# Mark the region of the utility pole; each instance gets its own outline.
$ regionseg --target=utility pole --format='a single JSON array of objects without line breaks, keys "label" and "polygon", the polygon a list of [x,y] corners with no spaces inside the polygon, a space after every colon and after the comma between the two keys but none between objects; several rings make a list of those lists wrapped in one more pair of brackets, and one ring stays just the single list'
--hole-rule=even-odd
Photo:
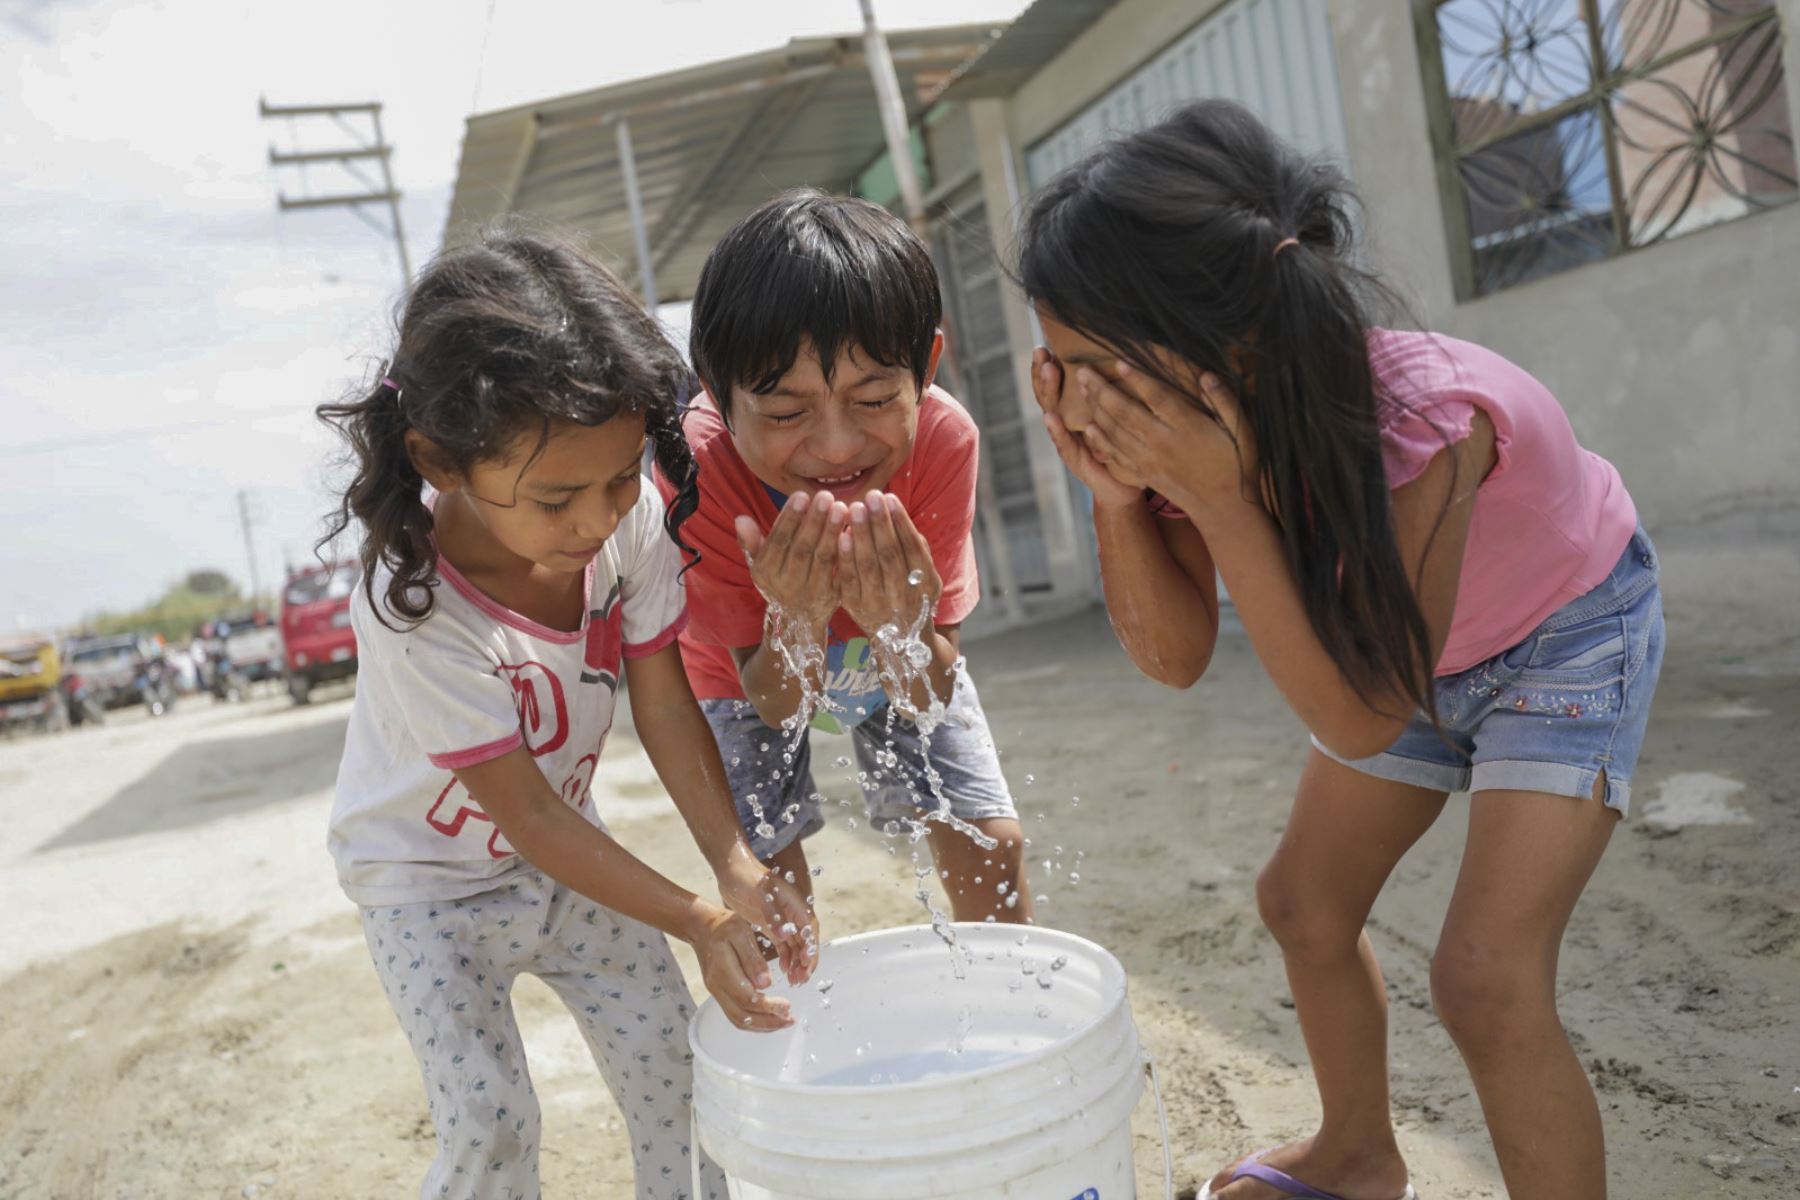
[{"label": "utility pole", "polygon": [[[275,106],[259,98],[260,115],[265,119],[284,119],[294,122],[306,118],[329,118],[356,143],[350,146],[319,150],[282,152],[270,146],[269,161],[272,167],[300,166],[304,188],[306,165],[336,163],[368,191],[291,197],[284,192],[277,193],[280,212],[331,207],[347,207],[378,232],[392,237],[397,248],[404,287],[411,283],[411,270],[400,210],[401,194],[394,185],[390,159],[393,148],[385,142],[381,120],[382,103]],[[386,203],[391,221],[391,229],[384,229],[366,214],[362,205]],[[358,164],[371,160],[377,163],[380,173],[379,184],[365,175]],[[351,124],[346,117],[365,117],[370,124],[367,132]]]},{"label": "utility pole", "polygon": [[892,162],[906,219],[920,238],[928,241],[928,227],[922,189],[912,153],[910,132],[903,98],[888,42],[877,21],[872,0],[859,0],[864,26],[865,57],[870,71],[889,155]]},{"label": "utility pole", "polygon": [[251,583],[251,602],[255,605],[261,593],[260,578],[252,531],[254,523],[248,491],[241,488],[237,494],[238,508],[248,561]]}]

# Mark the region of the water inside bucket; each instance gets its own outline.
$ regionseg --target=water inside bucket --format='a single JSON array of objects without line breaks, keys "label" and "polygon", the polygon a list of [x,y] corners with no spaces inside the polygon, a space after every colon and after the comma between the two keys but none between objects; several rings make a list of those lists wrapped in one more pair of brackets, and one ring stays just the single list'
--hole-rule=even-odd
[{"label": "water inside bucket", "polygon": [[950,952],[929,927],[889,930],[843,939],[823,947],[816,984],[785,990],[798,1017],[795,1027],[770,1035],[735,1028],[709,1000],[689,1031],[695,1055],[694,1123],[703,1150],[726,1172],[732,1200],[990,1200],[1003,1195],[1060,1200],[1094,1193],[1123,1200],[1135,1194],[1130,1114],[1144,1087],[1143,1061],[1126,999],[1124,969],[1103,948],[1064,932],[962,923],[954,928],[963,974],[953,970]]},{"label": "water inside bucket", "polygon": [[988,1070],[1052,1048],[1094,1021],[1123,995],[1124,977],[1115,960],[1083,941],[1050,931],[991,925],[958,925],[957,934],[965,959],[958,978],[948,948],[925,928],[886,931],[831,943],[823,948],[813,982],[798,988],[776,987],[792,1003],[795,1025],[773,1034],[733,1029],[713,1005],[703,1012],[695,1034],[696,1047],[729,1071],[771,1082],[810,1087],[860,1087],[906,1085]]}]

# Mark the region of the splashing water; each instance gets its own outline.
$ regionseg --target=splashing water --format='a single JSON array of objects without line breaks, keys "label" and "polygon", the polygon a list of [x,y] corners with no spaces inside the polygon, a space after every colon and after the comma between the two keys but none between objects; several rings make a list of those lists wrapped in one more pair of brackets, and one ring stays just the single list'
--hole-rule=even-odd
[{"label": "splashing water", "polygon": [[[921,636],[934,615],[935,605],[927,598],[904,629],[891,621],[877,628],[870,639],[878,676],[888,697],[888,753],[880,759],[890,771],[899,768],[898,756],[893,753],[893,721],[903,715],[918,731],[927,785],[936,806],[924,816],[956,829],[988,851],[994,849],[998,842],[951,812],[940,774],[930,761],[930,735],[946,718],[947,707],[931,685],[927,674],[933,655]],[[785,761],[791,764],[816,714],[846,711],[819,685],[827,668],[827,648],[813,628],[765,594],[765,643],[776,652],[785,675],[799,687],[801,695],[795,711],[781,723]],[[937,908],[922,880],[916,894],[930,915],[931,927],[951,950],[955,975],[963,977],[965,952],[958,945],[950,918]],[[775,831],[754,795],[750,797],[760,836],[771,837]],[[859,771],[858,782],[868,792],[880,788]],[[923,584],[924,572],[915,570],[908,579],[914,587]],[[929,701],[922,711],[914,698],[921,690]],[[920,824],[912,839],[915,845],[925,831]],[[855,818],[848,818],[849,827],[855,829]]]}]

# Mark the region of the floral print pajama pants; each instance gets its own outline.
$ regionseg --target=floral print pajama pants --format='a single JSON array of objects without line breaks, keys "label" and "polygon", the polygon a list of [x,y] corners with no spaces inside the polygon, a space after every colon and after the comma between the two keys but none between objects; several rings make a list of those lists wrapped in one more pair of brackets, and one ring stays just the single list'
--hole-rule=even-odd
[{"label": "floral print pajama pants", "polygon": [[663,933],[575,894],[539,873],[525,871],[498,889],[459,900],[362,908],[362,927],[384,989],[420,1065],[439,1150],[420,1192],[422,1200],[537,1200],[541,1117],[512,1008],[511,989],[520,972],[535,974],[559,994],[577,1022],[626,1122],[634,1159],[637,1200],[724,1200],[727,1186],[716,1166],[702,1161],[705,1198],[693,1197],[690,1137],[691,1059],[687,1035],[693,1004]]}]

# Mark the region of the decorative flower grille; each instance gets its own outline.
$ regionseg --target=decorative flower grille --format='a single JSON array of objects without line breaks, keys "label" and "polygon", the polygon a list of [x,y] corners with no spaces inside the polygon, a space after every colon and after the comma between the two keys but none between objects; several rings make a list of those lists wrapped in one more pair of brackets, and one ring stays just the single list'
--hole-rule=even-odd
[{"label": "decorative flower grille", "polygon": [[1786,203],[1800,193],[1781,52],[1781,26],[1773,0],[1417,0],[1442,178],[1453,237],[1465,250],[1455,265],[1460,294],[1480,295]]}]

